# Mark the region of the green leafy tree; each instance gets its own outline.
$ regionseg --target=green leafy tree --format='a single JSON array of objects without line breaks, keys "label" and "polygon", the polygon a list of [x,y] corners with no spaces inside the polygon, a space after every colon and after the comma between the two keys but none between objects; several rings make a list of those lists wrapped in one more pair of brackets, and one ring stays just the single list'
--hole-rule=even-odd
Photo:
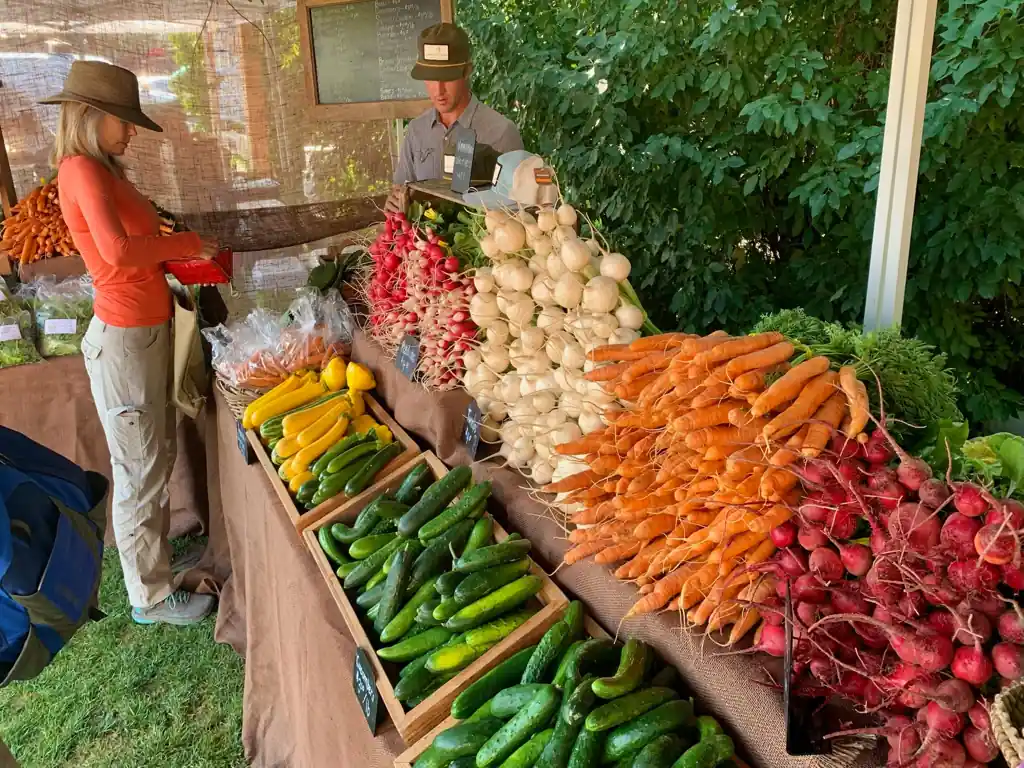
[{"label": "green leafy tree", "polygon": [[[553,0],[540,6],[516,0],[478,0],[459,16],[476,37],[476,92],[517,121],[528,146],[553,161],[567,196],[594,214],[617,248],[631,257],[640,294],[659,325],[690,330],[749,328],[763,312],[799,306],[826,320],[858,321],[863,313],[897,0],[829,0],[811,5],[793,0]],[[1024,6],[1021,0],[950,0],[939,7],[904,316],[905,330],[943,349],[958,374],[964,409],[975,422],[1019,410],[1024,369],[1024,301],[1021,294],[1024,245]]]}]

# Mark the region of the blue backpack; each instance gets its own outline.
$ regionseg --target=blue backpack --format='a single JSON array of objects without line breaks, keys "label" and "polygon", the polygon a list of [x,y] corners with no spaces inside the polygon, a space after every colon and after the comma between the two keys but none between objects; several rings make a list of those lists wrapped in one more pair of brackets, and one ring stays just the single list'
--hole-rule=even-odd
[{"label": "blue backpack", "polygon": [[86,472],[69,460],[17,432],[0,426],[0,686],[37,676],[80,627],[98,614],[96,603],[101,573],[107,481],[96,473]]}]

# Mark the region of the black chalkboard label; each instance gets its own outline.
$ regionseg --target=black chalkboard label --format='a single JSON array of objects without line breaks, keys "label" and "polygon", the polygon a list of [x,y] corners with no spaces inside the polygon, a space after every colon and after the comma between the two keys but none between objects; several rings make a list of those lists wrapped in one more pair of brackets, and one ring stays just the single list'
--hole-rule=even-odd
[{"label": "black chalkboard label", "polygon": [[357,648],[354,662],[353,689],[370,730],[374,735],[377,726],[380,697],[375,681],[373,666],[362,648]]},{"label": "black chalkboard label", "polygon": [[247,465],[252,463],[254,459],[252,448],[248,440],[246,431],[241,422],[236,422],[236,434],[237,446]]},{"label": "black chalkboard label", "polygon": [[412,380],[418,365],[420,354],[420,345],[418,337],[407,333],[403,338],[397,351],[395,363],[399,371],[408,379]]},{"label": "black chalkboard label", "polygon": [[456,125],[455,138],[455,153],[452,174],[451,190],[461,195],[470,189],[472,181],[473,162],[476,145],[476,133],[471,129]]},{"label": "black chalkboard label", "polygon": [[471,459],[475,459],[478,450],[481,437],[480,433],[482,418],[482,414],[476,400],[471,400],[466,409],[464,426],[462,434],[462,441],[466,447]]},{"label": "black chalkboard label", "polygon": [[436,0],[356,0],[328,5],[310,4],[308,11],[318,104],[333,104],[421,99],[427,98],[424,84],[409,77],[418,55],[417,39],[420,31],[441,21],[441,4]]}]

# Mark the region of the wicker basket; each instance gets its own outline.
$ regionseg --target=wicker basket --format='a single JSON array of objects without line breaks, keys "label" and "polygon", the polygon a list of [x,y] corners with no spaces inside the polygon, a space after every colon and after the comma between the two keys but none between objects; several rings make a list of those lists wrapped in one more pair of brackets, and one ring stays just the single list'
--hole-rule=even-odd
[{"label": "wicker basket", "polygon": [[263,393],[258,390],[235,386],[218,376],[216,379],[215,386],[224,398],[236,419],[240,421],[243,417],[246,407]]},{"label": "wicker basket", "polygon": [[1024,725],[1024,679],[1011,686],[996,696],[991,711],[991,725],[994,737],[1006,761],[1010,768],[1019,768],[1024,762],[1024,741],[1021,730]]}]

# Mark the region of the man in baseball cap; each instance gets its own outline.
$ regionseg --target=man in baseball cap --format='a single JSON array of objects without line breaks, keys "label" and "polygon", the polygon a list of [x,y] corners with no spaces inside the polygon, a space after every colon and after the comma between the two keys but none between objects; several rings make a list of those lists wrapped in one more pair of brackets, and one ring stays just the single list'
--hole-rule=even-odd
[{"label": "man in baseball cap", "polygon": [[451,23],[440,23],[420,32],[418,60],[411,73],[413,79],[424,81],[433,107],[409,123],[394,176],[394,185],[387,204],[387,210],[404,210],[406,201],[404,185],[412,182],[441,178],[452,171],[455,156],[445,152],[453,143],[448,140],[456,125],[473,130],[478,144],[487,145],[499,154],[523,149],[523,144],[515,124],[478,100],[471,92],[469,78],[472,71],[470,41],[465,31]]}]

